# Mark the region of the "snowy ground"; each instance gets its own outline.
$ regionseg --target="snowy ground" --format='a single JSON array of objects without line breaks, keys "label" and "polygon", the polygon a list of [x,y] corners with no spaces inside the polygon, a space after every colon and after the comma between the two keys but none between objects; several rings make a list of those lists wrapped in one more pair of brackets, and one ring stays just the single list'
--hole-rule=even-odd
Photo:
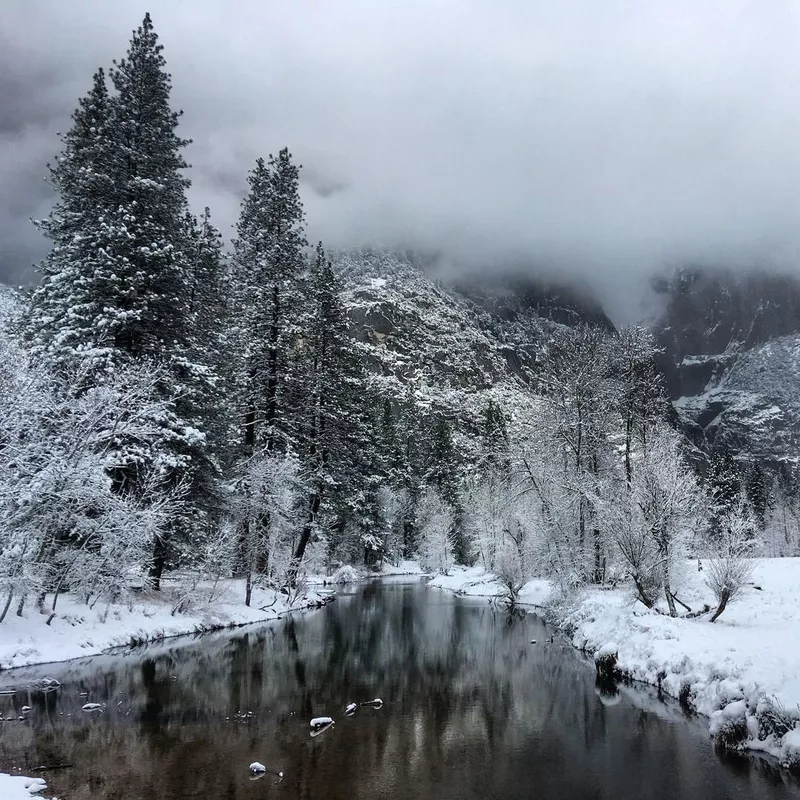
[{"label": "snowy ground", "polygon": [[39,778],[31,778],[19,776],[14,776],[4,773],[0,773],[0,797],[3,800],[29,800],[33,797],[39,796],[37,793],[46,789],[46,785],[45,781]]},{"label": "snowy ground", "polygon": [[[800,719],[800,559],[762,559],[753,576],[753,586],[712,625],[706,616],[695,619],[675,619],[649,610],[634,600],[629,590],[587,590],[558,612],[562,626],[569,632],[574,646],[594,653],[602,648],[617,651],[617,665],[634,679],[657,685],[674,697],[685,696],[699,713],[709,716],[711,733],[735,732],[736,725],[746,747],[775,755],[782,763],[800,763],[800,728],[788,732],[763,725],[768,707],[777,708],[784,719]],[[475,567],[435,578],[430,585],[471,596],[497,596],[503,589],[493,578]],[[713,601],[695,562],[686,563],[678,597],[695,610]],[[526,604],[543,605],[548,602],[549,588],[545,581],[533,581],[525,586],[519,599]]]},{"label": "snowy ground", "polygon": [[416,560],[400,560],[396,566],[385,561],[379,570],[358,569],[350,566],[342,567],[328,574],[313,574],[306,577],[307,584],[315,586],[357,582],[377,578],[395,576],[422,576],[428,574],[424,572]]},{"label": "snowy ground", "polygon": [[[215,587],[208,585],[195,588],[187,601],[185,589],[168,581],[160,593],[150,592],[137,597],[132,604],[97,605],[92,609],[67,594],[59,599],[55,618],[47,625],[48,614],[42,614],[30,603],[21,617],[17,617],[12,609],[0,627],[0,670],[41,663],[57,662],[97,654],[113,647],[158,640],[168,637],[276,619],[289,611],[317,605],[325,595],[313,589],[301,595],[290,604],[286,596],[270,590],[254,590],[250,608],[244,605],[244,581],[228,581]],[[182,598],[188,605],[182,613],[172,611]]]}]

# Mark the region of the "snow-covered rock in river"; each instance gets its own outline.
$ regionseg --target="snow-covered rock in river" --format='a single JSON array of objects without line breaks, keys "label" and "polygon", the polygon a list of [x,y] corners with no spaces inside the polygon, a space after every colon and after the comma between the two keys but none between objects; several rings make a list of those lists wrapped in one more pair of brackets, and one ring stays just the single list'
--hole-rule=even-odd
[{"label": "snow-covered rock in river", "polygon": [[335,721],[331,717],[327,716],[314,717],[310,722],[310,726],[313,728],[317,728],[329,725]]}]

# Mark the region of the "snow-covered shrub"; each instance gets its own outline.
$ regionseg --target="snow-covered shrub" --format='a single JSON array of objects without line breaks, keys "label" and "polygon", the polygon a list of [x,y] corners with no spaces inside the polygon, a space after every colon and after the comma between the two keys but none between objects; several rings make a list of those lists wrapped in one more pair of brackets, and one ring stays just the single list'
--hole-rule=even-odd
[{"label": "snow-covered shrub", "polygon": [[800,722],[797,726],[783,736],[780,742],[781,762],[784,767],[791,769],[796,769],[800,768]]},{"label": "snow-covered shrub", "polygon": [[361,578],[358,572],[351,565],[343,565],[337,569],[331,577],[331,582],[335,584],[346,584],[359,582]]},{"label": "snow-covered shrub", "polygon": [[758,726],[758,739],[763,741],[770,737],[776,740],[780,740],[800,723],[800,709],[791,712],[774,698],[763,696],[758,701],[755,711],[755,716]]},{"label": "snow-covered shrub", "polygon": [[743,698],[729,703],[719,710],[711,713],[710,732],[716,742],[728,749],[736,749],[741,747],[748,737],[747,710],[747,703]]}]

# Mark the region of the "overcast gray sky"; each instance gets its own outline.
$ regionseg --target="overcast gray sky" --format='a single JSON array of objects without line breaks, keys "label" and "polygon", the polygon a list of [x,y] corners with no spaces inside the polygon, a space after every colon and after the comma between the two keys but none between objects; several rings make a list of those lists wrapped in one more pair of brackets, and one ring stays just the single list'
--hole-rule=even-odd
[{"label": "overcast gray sky", "polygon": [[452,262],[546,264],[561,275],[584,277],[599,288],[615,316],[629,312],[632,297],[652,269],[690,259],[739,264],[772,263],[793,269],[800,246],[800,0],[270,0],[60,0],[0,0],[0,269],[6,281],[25,281],[45,245],[27,218],[45,213],[51,198],[42,177],[78,97],[89,88],[92,70],[124,54],[130,32],[150,9],[174,80],[174,103],[185,110],[181,133],[192,138],[192,201],[198,209],[207,203],[226,235],[234,222],[247,171],[255,158],[288,145],[302,165],[310,235],[336,247],[366,243],[441,249]]}]

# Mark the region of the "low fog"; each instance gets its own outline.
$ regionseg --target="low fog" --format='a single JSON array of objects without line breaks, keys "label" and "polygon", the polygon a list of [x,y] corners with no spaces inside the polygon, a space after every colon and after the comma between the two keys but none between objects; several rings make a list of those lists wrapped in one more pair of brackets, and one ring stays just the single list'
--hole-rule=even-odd
[{"label": "low fog", "polygon": [[[394,4],[369,0],[192,0],[162,0],[149,6],[174,80],[173,104],[185,110],[180,132],[191,139],[191,200],[198,211],[206,204],[228,237],[253,159],[288,145],[303,168],[303,188],[311,237],[332,246],[403,246],[439,253],[452,268],[533,270],[570,278],[596,290],[614,318],[631,316],[651,272],[685,262],[794,269],[800,244],[800,6],[792,1],[582,0],[561,4],[543,0],[414,0]],[[123,55],[131,32],[149,7],[141,0],[4,0],[0,9],[0,264],[3,280],[15,283],[35,280],[31,266],[47,248],[28,218],[45,214],[52,198],[44,176],[78,98],[89,88],[93,69]]]}]

